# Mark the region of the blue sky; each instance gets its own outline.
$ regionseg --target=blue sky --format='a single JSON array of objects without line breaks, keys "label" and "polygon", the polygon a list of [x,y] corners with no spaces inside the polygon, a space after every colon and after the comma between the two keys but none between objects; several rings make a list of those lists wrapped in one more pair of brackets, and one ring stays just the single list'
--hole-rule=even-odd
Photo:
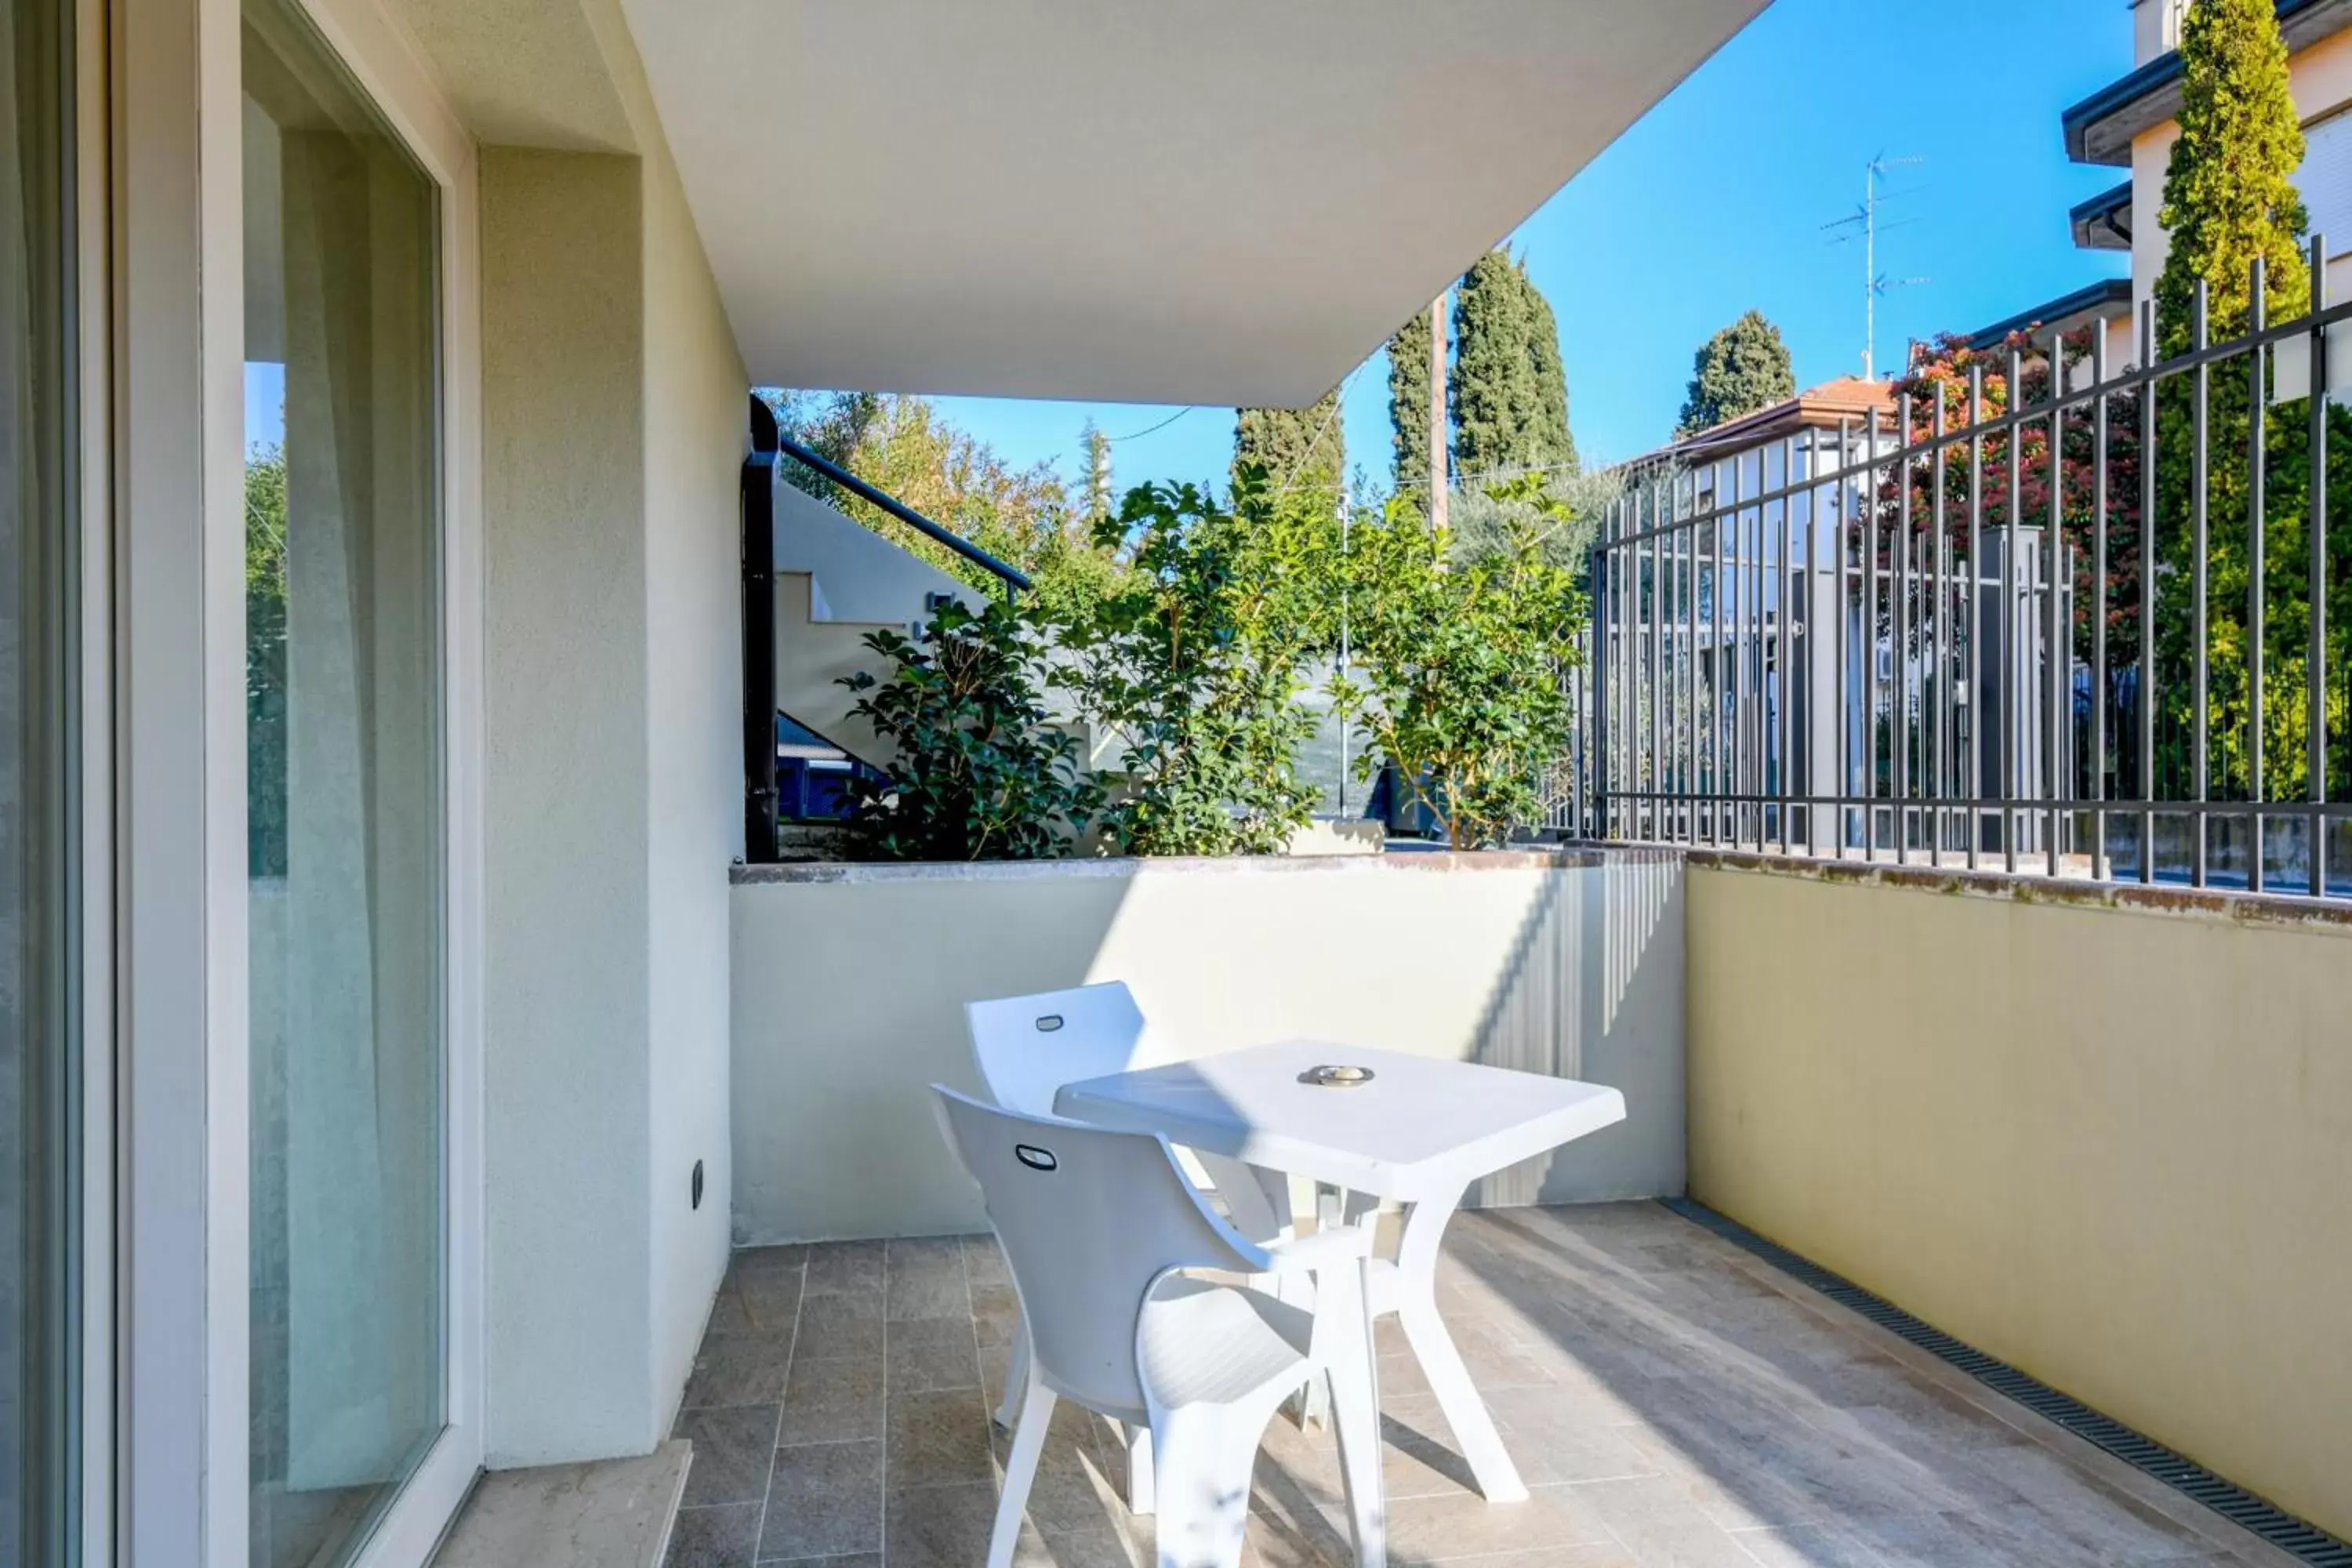
[{"label": "blue sky", "polygon": [[[1898,365],[1907,339],[1980,327],[2128,267],[2122,254],[2074,249],[2066,209],[2121,179],[2121,170],[2069,164],[2059,134],[2061,110],[2131,68],[2131,17],[2122,0],[1779,0],[1528,219],[1512,238],[1559,315],[1575,434],[1587,461],[1619,459],[1654,447],[1675,421],[1696,344],[1749,307],[1762,309],[1787,334],[1801,387],[1861,370],[1864,262],[1859,245],[1830,246],[1822,227],[1856,206],[1874,154],[1925,160],[1889,174],[1879,255],[1882,274],[1932,281],[1892,289],[1879,303],[1879,366]],[[1089,415],[1112,437],[1118,485],[1161,478],[1222,479],[1230,456],[1231,410],[1198,408],[1150,435],[1175,408],[943,397],[942,412],[1017,465],[1049,460],[1075,479],[1079,429]],[[1378,353],[1351,381],[1343,404],[1349,457],[1385,485],[1389,458],[1385,373]]]}]

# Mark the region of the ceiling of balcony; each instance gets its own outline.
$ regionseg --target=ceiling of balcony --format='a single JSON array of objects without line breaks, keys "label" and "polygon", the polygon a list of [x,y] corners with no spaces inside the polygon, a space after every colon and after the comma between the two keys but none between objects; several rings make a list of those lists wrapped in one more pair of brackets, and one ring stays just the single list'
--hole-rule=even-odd
[{"label": "ceiling of balcony", "polygon": [[624,0],[658,110],[750,371],[761,384],[1171,403],[1300,404],[1317,397],[1486,247],[1507,233],[1758,11],[1765,0],[1192,0],[1172,5],[1104,4],[1099,0]]}]

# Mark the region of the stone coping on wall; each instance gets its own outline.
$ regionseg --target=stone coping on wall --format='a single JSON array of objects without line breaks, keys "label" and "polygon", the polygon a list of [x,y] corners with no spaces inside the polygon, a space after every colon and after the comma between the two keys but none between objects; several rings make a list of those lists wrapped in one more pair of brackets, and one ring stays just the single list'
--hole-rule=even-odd
[{"label": "stone coping on wall", "polygon": [[1925,892],[2056,906],[2112,910],[2143,914],[2352,933],[2352,900],[2185,886],[2165,883],[2107,882],[1980,869],[1749,852],[1694,847],[1677,850],[1690,868],[1777,875],[1823,882],[1880,886]]},{"label": "stone coping on wall", "polygon": [[1169,875],[1286,875],[1342,876],[1396,874],[1444,874],[1590,868],[1611,864],[1675,860],[1680,851],[1630,846],[1536,847],[1492,851],[1392,850],[1382,854],[1334,856],[1137,857],[1077,858],[1042,861],[929,862],[807,862],[732,867],[730,880],[736,885],[1104,879]]}]

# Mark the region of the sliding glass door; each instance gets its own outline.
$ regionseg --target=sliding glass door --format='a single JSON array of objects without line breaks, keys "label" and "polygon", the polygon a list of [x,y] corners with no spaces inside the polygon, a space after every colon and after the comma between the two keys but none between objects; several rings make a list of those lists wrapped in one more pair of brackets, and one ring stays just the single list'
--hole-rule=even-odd
[{"label": "sliding glass door", "polygon": [[347,1561],[363,1546],[442,1433],[447,1415],[448,1284],[442,575],[440,190],[292,0],[245,0],[242,63],[245,217],[247,689],[250,1026],[251,1564],[288,1568]]},{"label": "sliding glass door", "polygon": [[76,594],[74,302],[70,217],[70,6],[53,0],[0,0],[0,118],[8,138],[0,158],[0,1562],[65,1564],[76,1561],[79,1321],[77,1262],[79,1128],[78,914]]}]

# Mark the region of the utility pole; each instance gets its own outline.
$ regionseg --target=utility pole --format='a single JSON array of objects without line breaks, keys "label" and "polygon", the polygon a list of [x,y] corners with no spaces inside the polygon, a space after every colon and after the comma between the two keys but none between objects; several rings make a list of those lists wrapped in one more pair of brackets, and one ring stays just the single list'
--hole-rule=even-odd
[{"label": "utility pole", "polygon": [[1919,220],[1913,218],[1881,226],[1877,213],[1885,199],[1879,187],[1888,169],[1920,164],[1926,160],[1916,157],[1889,159],[1883,153],[1866,164],[1864,198],[1853,214],[1822,226],[1827,230],[1843,230],[1830,243],[1844,244],[1859,237],[1864,247],[1865,334],[1862,358],[1864,381],[1874,381],[1875,302],[1893,284],[1916,285],[1930,281],[1926,278],[1886,279],[1878,272],[1875,261],[1875,239],[1882,227],[1895,228]]},{"label": "utility pole", "polygon": [[1430,413],[1429,417],[1429,469],[1432,492],[1428,515],[1433,531],[1447,527],[1449,479],[1448,436],[1446,415],[1447,324],[1447,290],[1441,290],[1431,309]]}]

